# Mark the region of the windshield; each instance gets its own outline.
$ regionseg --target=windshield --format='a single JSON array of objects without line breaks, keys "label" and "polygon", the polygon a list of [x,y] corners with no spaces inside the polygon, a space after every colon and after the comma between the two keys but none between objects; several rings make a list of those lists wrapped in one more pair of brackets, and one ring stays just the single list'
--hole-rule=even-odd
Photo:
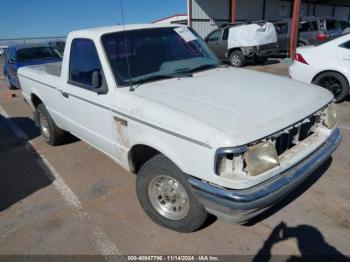
[{"label": "windshield", "polygon": [[147,29],[128,31],[109,34],[102,36],[102,43],[115,77],[119,85],[129,85],[137,82],[157,79],[158,77],[176,76],[183,74],[189,73],[195,70],[203,70],[212,67],[218,66],[219,62],[215,55],[210,51],[202,39],[193,31],[186,27],[174,27],[170,28],[163,28]]},{"label": "windshield", "polygon": [[38,60],[46,60],[57,59],[61,59],[62,57],[59,52],[55,49],[51,47],[32,47],[34,48],[29,48],[21,49],[17,51],[17,61],[20,62],[26,62]]}]

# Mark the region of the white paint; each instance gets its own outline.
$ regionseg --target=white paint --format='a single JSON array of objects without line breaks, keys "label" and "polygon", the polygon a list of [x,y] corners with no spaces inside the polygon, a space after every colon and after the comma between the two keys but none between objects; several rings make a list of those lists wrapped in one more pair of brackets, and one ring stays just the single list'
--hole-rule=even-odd
[{"label": "white paint", "polygon": [[[73,209],[75,214],[77,218],[82,219],[89,219],[88,213],[84,210],[81,202],[78,197],[52,165],[39,151],[38,153],[40,158],[36,160],[38,164],[43,170],[53,181],[53,185],[60,194],[68,206]],[[121,255],[121,253],[114,243],[110,240],[106,234],[100,227],[97,226],[92,228],[92,231],[87,234],[92,243],[94,243],[97,250],[104,256],[106,256],[106,261],[116,261],[115,258],[108,256],[115,255]],[[0,114],[4,116],[6,121],[8,125],[19,139],[24,143],[28,143],[34,148],[33,144],[21,129],[13,122],[6,111],[0,106]],[[87,230],[91,230],[90,228]]]},{"label": "white paint", "polygon": [[80,211],[83,210],[82,204],[81,203],[78,197],[73,191],[65,182],[63,178],[60,175],[49,162],[42,154],[39,154],[40,158],[40,159],[37,160],[38,164],[42,167],[42,169],[46,171],[47,175],[50,175],[54,177],[53,185],[58,192],[60,193],[64,200],[70,207],[76,211]]},{"label": "white paint", "polygon": [[106,256],[118,255],[122,255],[121,253],[116,247],[110,240],[104,231],[99,227],[95,227],[92,232],[96,240],[96,242],[100,251]]}]

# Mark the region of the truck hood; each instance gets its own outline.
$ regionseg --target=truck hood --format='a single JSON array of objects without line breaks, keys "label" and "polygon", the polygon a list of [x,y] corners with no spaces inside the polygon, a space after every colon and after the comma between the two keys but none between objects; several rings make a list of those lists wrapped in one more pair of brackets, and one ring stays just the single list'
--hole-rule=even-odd
[{"label": "truck hood", "polygon": [[[213,127],[223,135],[229,137],[231,146],[237,146],[244,145],[270,135],[295,123],[316,112],[332,100],[332,94],[324,89],[316,86],[294,81],[284,77],[242,69],[227,68],[211,70],[199,73],[190,78],[172,79],[144,84],[137,89],[136,94],[170,108]],[[164,126],[173,126],[174,122],[168,125],[164,122]],[[210,138],[205,139],[209,142]],[[196,136],[195,132],[192,136]]]}]

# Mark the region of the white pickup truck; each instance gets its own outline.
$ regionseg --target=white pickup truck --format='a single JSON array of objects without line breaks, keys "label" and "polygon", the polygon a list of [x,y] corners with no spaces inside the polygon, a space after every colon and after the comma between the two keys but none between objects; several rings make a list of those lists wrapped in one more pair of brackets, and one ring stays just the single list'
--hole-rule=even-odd
[{"label": "white pickup truck", "polygon": [[337,124],[335,108],[331,93],[321,88],[294,81],[278,76],[222,66],[200,37],[191,28],[175,25],[131,25],[125,27],[117,26],[77,31],[69,34],[62,64],[39,65],[22,68],[18,72],[24,98],[33,108],[36,123],[40,127],[43,138],[51,145],[61,144],[64,132],[69,132],[106,154],[124,168],[137,175],[136,188],[139,200],[146,213],[158,224],[180,232],[191,232],[201,227],[209,213],[232,222],[244,223],[273,205],[297,187],[332,154],[340,142],[341,134]]}]

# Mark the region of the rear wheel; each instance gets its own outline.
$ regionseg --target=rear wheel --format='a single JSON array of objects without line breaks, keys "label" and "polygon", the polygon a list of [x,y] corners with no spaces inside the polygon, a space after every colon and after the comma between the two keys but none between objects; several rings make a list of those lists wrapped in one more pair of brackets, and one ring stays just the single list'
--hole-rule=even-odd
[{"label": "rear wheel", "polygon": [[54,146],[59,144],[63,141],[65,132],[56,125],[51,117],[44,104],[39,104],[36,110],[38,124],[41,132],[42,136],[47,143]]},{"label": "rear wheel", "polygon": [[244,67],[246,64],[246,59],[241,50],[236,50],[232,52],[229,57],[229,62],[231,66],[236,67]]},{"label": "rear wheel", "polygon": [[316,77],[313,83],[320,86],[325,88],[331,92],[332,92],[337,103],[342,102],[349,94],[349,84],[346,78],[340,74],[335,72],[325,72]]},{"label": "rear wheel", "polygon": [[180,232],[192,232],[200,228],[207,219],[208,214],[204,208],[200,205],[192,194],[191,187],[187,181],[187,175],[182,172],[177,166],[164,156],[160,154],[154,157],[144,164],[138,173],[137,178],[136,187],[138,198],[147,215],[156,223],[167,228]]}]

